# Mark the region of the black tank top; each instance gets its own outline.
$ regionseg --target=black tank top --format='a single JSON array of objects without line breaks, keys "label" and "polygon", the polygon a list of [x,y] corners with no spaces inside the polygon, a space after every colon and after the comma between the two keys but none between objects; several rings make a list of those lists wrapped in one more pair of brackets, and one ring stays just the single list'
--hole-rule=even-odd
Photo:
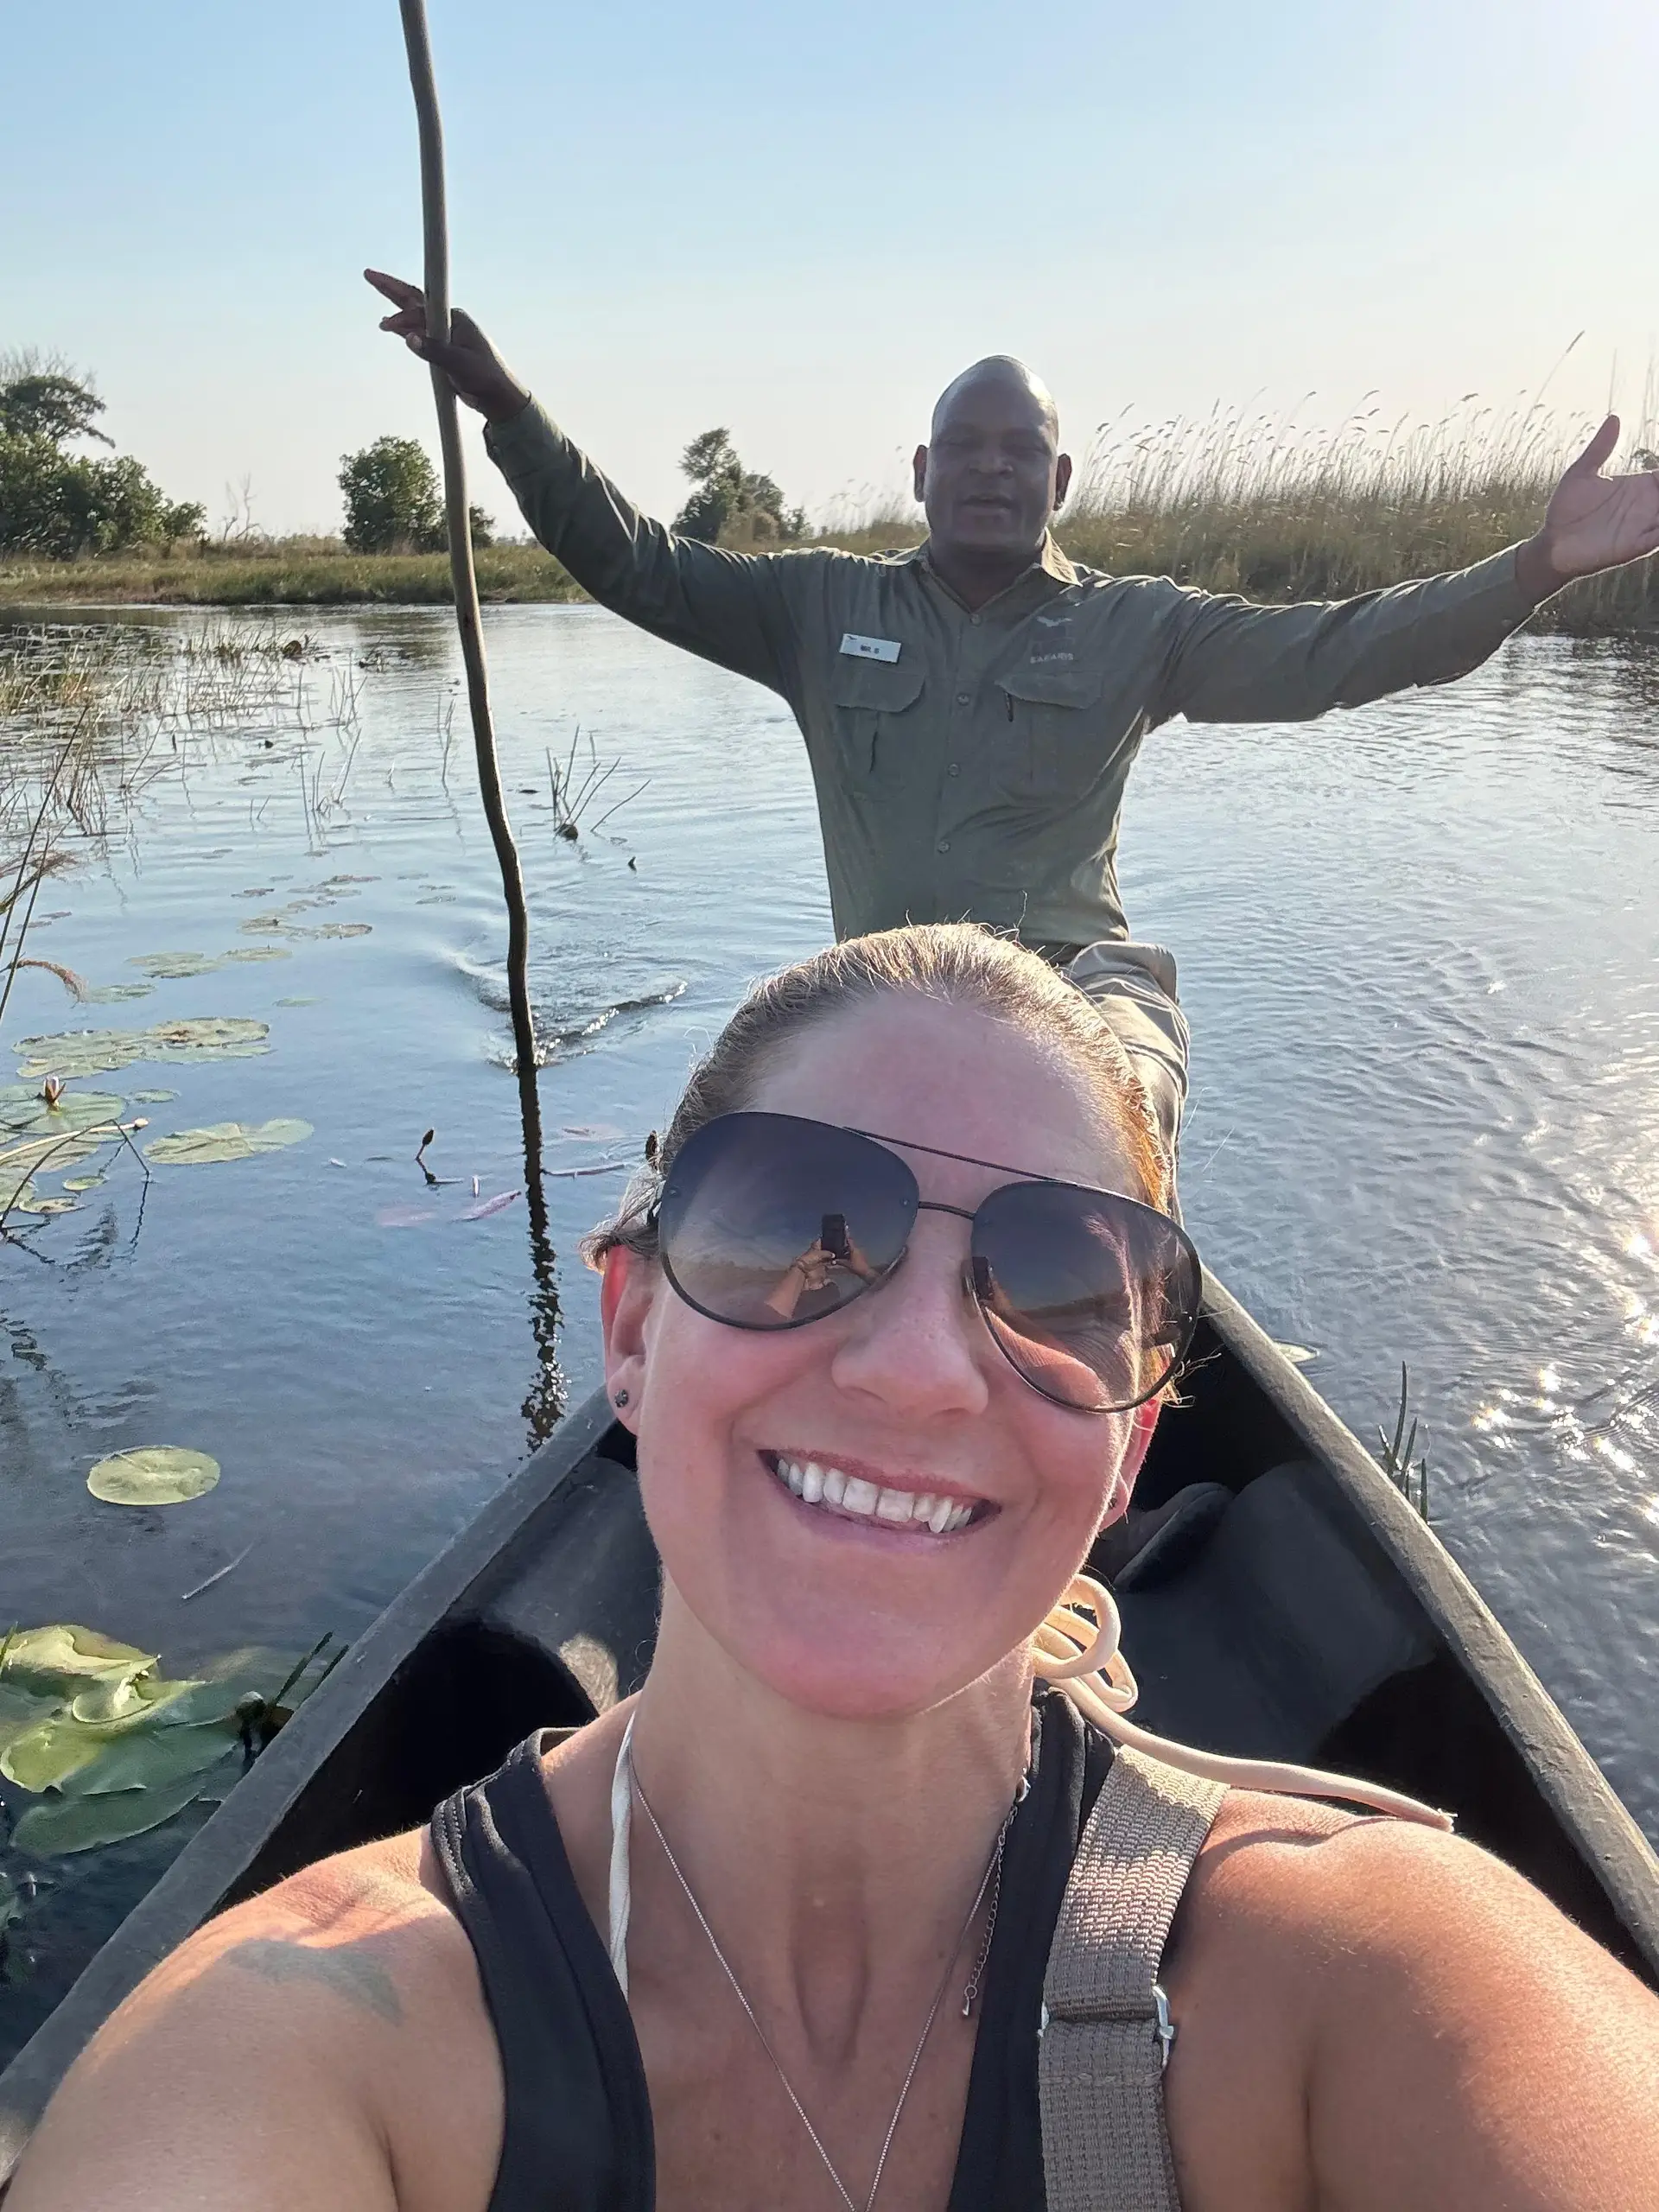
[{"label": "black tank top", "polygon": [[[501,2057],[505,2085],[505,2137],[488,2212],[654,2212],[654,2149],[648,2091],[633,2027],[605,1946],[577,1890],[540,1769],[540,1735],[522,1745],[493,1776],[444,1802],[432,1817],[432,1840],[477,1961]],[[1011,1827],[949,2212],[1045,2212],[1037,2058],[1042,1986],[1048,1950],[1081,1829],[1110,1767],[1110,1742],[1083,1724],[1067,1699],[1039,1688],[1032,1786]]]}]

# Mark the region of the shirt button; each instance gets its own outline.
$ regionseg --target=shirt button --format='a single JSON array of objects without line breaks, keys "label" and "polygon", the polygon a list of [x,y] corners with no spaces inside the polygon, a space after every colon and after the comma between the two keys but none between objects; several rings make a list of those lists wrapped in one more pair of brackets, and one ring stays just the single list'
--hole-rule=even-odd
[{"label": "shirt button", "polygon": [[938,854],[943,855],[948,854],[950,849],[950,842],[947,838],[938,842],[936,849]]},{"label": "shirt button", "polygon": [[948,773],[950,777],[957,777],[960,772],[958,764],[953,762],[949,764]]},{"label": "shirt button", "polygon": [[971,694],[967,691],[960,691],[956,695],[957,703],[965,705],[970,703]]},{"label": "shirt button", "polygon": [[978,626],[982,620],[979,613],[975,613],[970,617],[970,622],[975,626]]}]

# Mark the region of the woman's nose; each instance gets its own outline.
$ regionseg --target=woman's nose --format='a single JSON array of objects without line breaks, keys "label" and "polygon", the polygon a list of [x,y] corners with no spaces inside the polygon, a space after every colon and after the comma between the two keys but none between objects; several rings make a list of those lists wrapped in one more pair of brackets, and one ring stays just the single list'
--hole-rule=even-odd
[{"label": "woman's nose", "polygon": [[925,1218],[917,1225],[904,1260],[880,1287],[856,1301],[848,1316],[849,1327],[831,1365],[837,1387],[877,1397],[894,1409],[913,1414],[975,1414],[982,1410],[988,1397],[985,1333],[966,1281],[965,1230],[953,1223]]}]

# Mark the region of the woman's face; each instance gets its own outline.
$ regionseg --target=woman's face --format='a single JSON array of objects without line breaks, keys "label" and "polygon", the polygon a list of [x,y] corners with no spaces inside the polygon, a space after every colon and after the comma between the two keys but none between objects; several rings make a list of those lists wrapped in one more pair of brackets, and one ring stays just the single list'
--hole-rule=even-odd
[{"label": "woman's face", "polygon": [[[1027,1640],[1077,1568],[1102,1523],[1121,1513],[1152,1422],[1149,1414],[1086,1415],[1050,1402],[1023,1382],[996,1347],[963,1286],[969,1224],[950,1214],[923,1211],[897,1273],[840,1313],[776,1335],[740,1331],[701,1316],[680,1300],[655,1267],[620,1252],[609,1260],[604,1302],[609,1387],[628,1390],[645,1510],[671,1582],[698,1622],[743,1669],[801,1707],[843,1718],[892,1717],[926,1710],[976,1680]],[[890,995],[807,1033],[748,1102],[756,1109],[867,1128],[1086,1185],[1133,1189],[1124,1156],[1079,1077],[1006,1026],[969,1009]],[[972,1509],[968,1524],[940,1534],[804,1503],[780,1471],[791,1463]],[[993,1171],[909,1152],[923,1198],[970,1210],[1007,1178]]]}]

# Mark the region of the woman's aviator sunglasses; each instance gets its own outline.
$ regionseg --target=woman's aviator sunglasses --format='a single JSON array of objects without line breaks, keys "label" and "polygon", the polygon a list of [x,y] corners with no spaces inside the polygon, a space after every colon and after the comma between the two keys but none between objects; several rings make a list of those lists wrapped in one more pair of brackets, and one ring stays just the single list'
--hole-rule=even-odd
[{"label": "woman's aviator sunglasses", "polygon": [[[922,1199],[914,1173],[889,1145],[904,1141],[788,1116],[740,1111],[708,1122],[687,1141],[671,1164],[655,1215],[662,1265],[675,1291],[701,1314],[752,1332],[793,1329],[839,1311],[886,1281],[901,1263],[918,1212],[937,1211],[969,1222],[969,1255],[964,1281],[997,1345],[1026,1382],[1056,1404],[1093,1414],[1127,1410],[1153,1397],[1175,1373],[1189,1346],[1199,1313],[1203,1276],[1197,1252],[1184,1231],[1163,1212],[1121,1194],[1036,1178],[1002,1184],[972,1211]],[[913,1143],[907,1149],[964,1158]]]}]

